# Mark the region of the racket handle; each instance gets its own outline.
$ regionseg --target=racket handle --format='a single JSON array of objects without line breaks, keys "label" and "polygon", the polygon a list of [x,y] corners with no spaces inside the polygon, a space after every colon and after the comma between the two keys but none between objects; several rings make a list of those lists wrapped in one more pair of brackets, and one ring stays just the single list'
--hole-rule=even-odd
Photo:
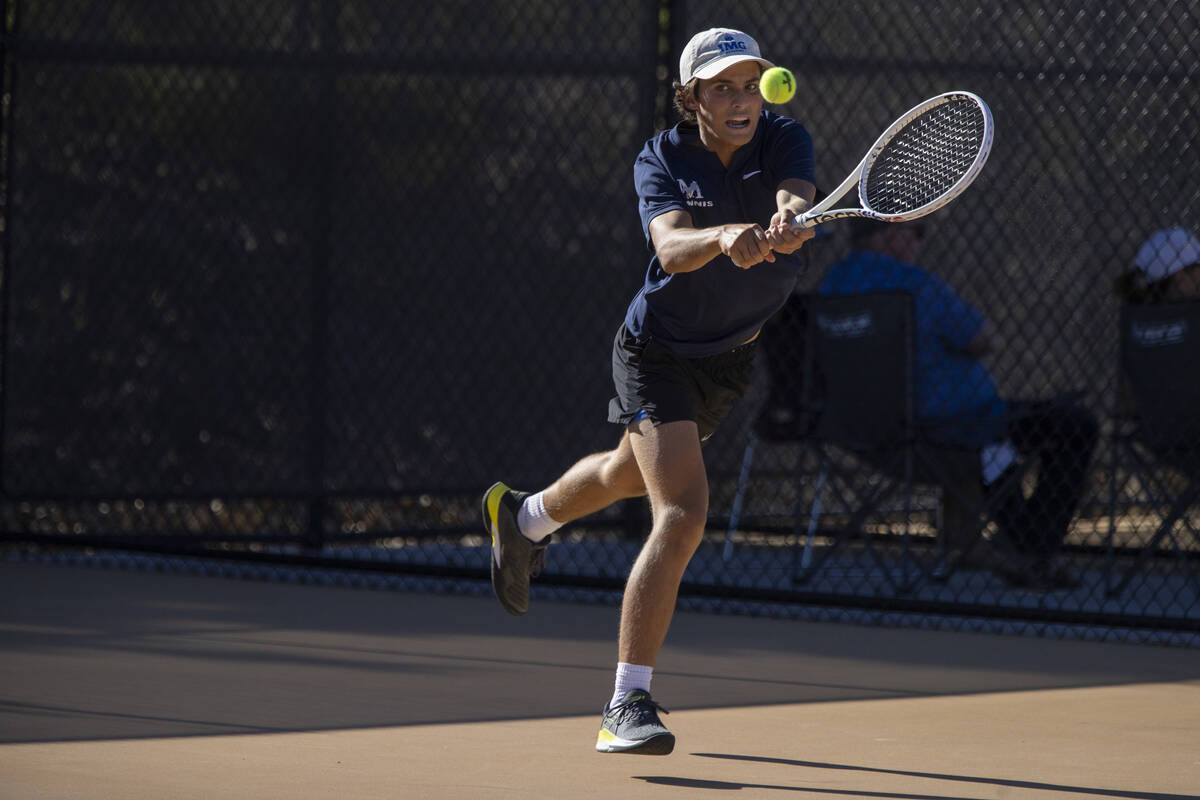
[{"label": "racket handle", "polygon": [[814,210],[795,218],[793,225],[804,228],[810,228],[833,220],[851,218],[865,218],[883,222],[901,222],[915,219],[925,214],[911,215],[885,215],[863,209],[842,209],[818,212]]}]

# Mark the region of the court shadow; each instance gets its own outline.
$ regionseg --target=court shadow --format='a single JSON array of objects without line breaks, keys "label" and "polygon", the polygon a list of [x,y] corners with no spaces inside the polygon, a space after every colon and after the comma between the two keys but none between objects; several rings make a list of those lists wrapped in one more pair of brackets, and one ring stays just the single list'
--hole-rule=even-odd
[{"label": "court shadow", "polygon": [[749,789],[770,790],[859,797],[886,798],[890,800],[982,800],[982,798],[971,798],[960,796],[883,792],[849,789],[842,790],[821,786],[810,787],[704,780],[662,776],[634,776],[634,778],[651,784],[675,787],[685,789],[700,789],[737,791]]},{"label": "court shadow", "polygon": [[[511,617],[492,599],[489,585],[481,597],[353,590],[339,587],[0,561],[0,744],[343,729],[593,715],[611,686],[616,614],[610,607],[541,602],[529,619]],[[1200,651],[803,623],[762,618],[681,613],[673,620],[668,657],[686,669],[659,671],[672,684],[672,708],[688,709],[913,697],[1200,679]]]},{"label": "court shadow", "polygon": [[[1075,786],[1002,778],[959,775],[820,762],[738,754],[704,753],[690,754],[699,757],[798,767],[809,769],[837,770],[939,780],[951,782],[992,786],[1012,789],[1052,791],[1098,797],[1125,798],[1129,800],[1200,800],[1200,795],[1134,791]],[[925,795],[878,793],[854,791],[840,792],[823,788],[819,790],[836,794],[842,793],[868,796],[906,798],[932,798],[937,796]],[[804,791],[817,791],[796,787],[768,787]]]}]

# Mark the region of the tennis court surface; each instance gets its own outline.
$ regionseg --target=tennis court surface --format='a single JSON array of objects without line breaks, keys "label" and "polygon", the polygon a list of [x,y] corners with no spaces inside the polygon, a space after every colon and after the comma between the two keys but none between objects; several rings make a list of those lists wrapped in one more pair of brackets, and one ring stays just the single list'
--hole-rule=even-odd
[{"label": "tennis court surface", "polygon": [[664,720],[679,738],[675,754],[661,758],[594,754],[600,708],[611,690],[617,614],[615,608],[540,602],[522,619],[509,618],[491,599],[286,584],[0,561],[0,798],[28,798],[687,798],[1200,798],[1200,650],[978,634],[889,629],[685,613],[678,615],[655,674],[654,696],[673,712]]}]

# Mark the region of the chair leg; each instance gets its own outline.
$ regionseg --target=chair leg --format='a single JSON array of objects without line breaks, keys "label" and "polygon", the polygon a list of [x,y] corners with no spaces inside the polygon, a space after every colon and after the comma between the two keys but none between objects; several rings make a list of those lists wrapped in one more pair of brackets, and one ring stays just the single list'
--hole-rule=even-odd
[{"label": "chair leg", "polygon": [[[1193,478],[1170,506],[1166,515],[1148,542],[1141,547],[1134,563],[1128,568],[1123,576],[1118,576],[1115,551],[1115,488],[1113,492],[1113,521],[1110,525],[1109,540],[1104,582],[1106,596],[1111,598],[1123,592],[1165,538],[1170,538],[1177,552],[1182,552],[1178,542],[1174,540],[1172,532],[1176,524],[1192,505],[1200,500],[1200,479]],[[1154,471],[1154,466],[1141,455],[1131,443],[1125,442],[1126,450],[1139,475],[1151,485],[1142,488],[1155,497],[1162,497],[1173,493],[1163,483]]]},{"label": "chair leg", "polygon": [[[828,475],[828,463],[826,458],[822,455],[807,527],[805,542],[802,550],[793,550],[793,566],[792,573],[794,582],[802,582],[801,574],[808,571],[812,565],[813,555],[813,546],[821,512],[825,486]],[[799,520],[798,512],[796,516],[797,524]]]},{"label": "chair leg", "polygon": [[754,457],[757,436],[753,430],[749,434],[744,452],[736,491],[732,504],[729,523],[725,539],[723,551],[723,560],[727,561],[731,559],[733,552],[733,539],[739,523]]},{"label": "chair leg", "polygon": [[[852,505],[839,495],[837,485],[840,479],[837,470],[831,466],[827,454],[822,453],[821,472],[818,477],[818,486],[822,491],[816,491],[804,549],[793,557],[793,583],[804,583],[811,579],[838,550],[848,537],[860,538],[864,543],[866,552],[889,582],[895,584],[891,579],[889,566],[875,550],[869,534],[863,528],[864,522],[877,508],[879,498],[887,494],[895,484],[879,472],[880,481],[867,494],[856,497],[856,502]],[[849,518],[843,530],[830,545],[817,554],[813,545],[826,488],[833,497],[838,497]],[[897,591],[904,591],[903,587],[896,585]]]},{"label": "chair leg", "polygon": [[1106,596],[1111,598],[1123,592],[1145,563],[1156,550],[1163,539],[1170,537],[1176,551],[1182,553],[1180,545],[1173,537],[1172,533],[1176,524],[1191,505],[1200,500],[1200,483],[1194,482],[1184,494],[1174,501],[1167,514],[1148,543],[1142,546],[1135,562],[1115,585],[1106,585]]},{"label": "chair leg", "polygon": [[[924,568],[913,554],[911,548],[912,506],[914,483],[914,460],[915,456],[911,446],[905,449],[904,484],[904,517],[901,555],[898,561],[903,584],[896,583],[898,593],[910,593],[927,573]],[[905,563],[911,560],[916,564],[916,575],[909,580],[905,571],[907,567]]]},{"label": "chair leg", "polygon": [[1115,568],[1116,512],[1118,483],[1117,478],[1117,472],[1121,465],[1120,458],[1120,449],[1121,445],[1119,428],[1121,420],[1117,419],[1114,424],[1110,445],[1111,449],[1109,479],[1109,526],[1106,545],[1104,576],[1103,580],[1107,595],[1112,597],[1111,588],[1111,577]]},{"label": "chair leg", "polygon": [[[913,488],[913,453],[906,449],[901,458],[892,465],[900,469],[883,468],[878,473],[878,481],[873,491],[859,500],[859,507],[852,515],[848,526],[863,543],[864,551],[886,582],[890,584],[897,594],[910,594],[927,573],[913,556],[910,547],[910,526],[911,500]],[[871,535],[865,528],[865,522],[870,515],[879,511],[880,500],[898,489],[904,493],[904,529],[901,535],[900,554],[896,555],[880,553]],[[916,568],[913,573],[908,573],[908,561],[914,561]],[[897,470],[901,477],[891,477]]]}]

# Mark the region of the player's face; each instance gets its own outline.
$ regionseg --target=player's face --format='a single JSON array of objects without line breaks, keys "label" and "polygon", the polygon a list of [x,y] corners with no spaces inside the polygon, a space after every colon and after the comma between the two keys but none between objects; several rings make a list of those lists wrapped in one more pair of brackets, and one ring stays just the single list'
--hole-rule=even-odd
[{"label": "player's face", "polygon": [[697,103],[696,113],[702,140],[707,148],[716,152],[727,166],[734,150],[752,141],[764,102],[758,89],[762,67],[755,61],[744,61],[732,65],[710,80],[699,80],[695,95]]}]

